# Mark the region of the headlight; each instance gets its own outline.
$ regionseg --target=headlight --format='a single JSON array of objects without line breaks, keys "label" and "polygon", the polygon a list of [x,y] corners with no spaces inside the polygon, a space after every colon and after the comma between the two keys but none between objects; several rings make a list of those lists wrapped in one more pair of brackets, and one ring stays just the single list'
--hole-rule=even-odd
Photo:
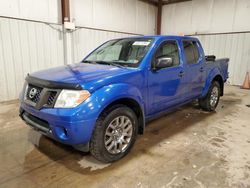
[{"label": "headlight", "polygon": [[91,94],[86,90],[62,90],[57,99],[54,107],[57,108],[73,108],[77,106],[87,99],[88,98],[89,98]]}]

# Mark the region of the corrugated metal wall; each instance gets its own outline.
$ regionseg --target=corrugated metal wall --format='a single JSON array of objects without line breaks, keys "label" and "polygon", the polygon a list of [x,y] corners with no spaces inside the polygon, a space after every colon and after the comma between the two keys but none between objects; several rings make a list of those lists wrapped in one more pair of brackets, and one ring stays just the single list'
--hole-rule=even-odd
[{"label": "corrugated metal wall", "polygon": [[55,24],[59,23],[61,19],[61,15],[60,13],[61,9],[60,0],[9,0],[0,0],[0,16],[19,18],[31,20],[41,21],[51,23],[55,23]]},{"label": "corrugated metal wall", "polygon": [[206,54],[212,54],[216,55],[217,58],[229,57],[230,58],[229,67],[229,83],[235,85],[242,85],[243,82],[245,77],[246,71],[250,71],[250,33],[234,33],[236,34],[231,34],[199,35],[195,37],[198,37],[201,41],[203,46]]},{"label": "corrugated metal wall", "polygon": [[189,35],[197,33],[219,33],[245,31],[250,31],[250,0],[194,0],[175,4],[167,5],[163,7],[162,24],[162,33],[167,34],[182,34]]},{"label": "corrugated metal wall", "polygon": [[0,101],[3,101],[17,98],[20,91],[23,85],[24,79],[27,74],[28,73],[54,66],[62,65],[63,61],[63,42],[61,33],[56,29],[61,29],[61,26],[57,25],[49,25],[42,23],[26,21],[4,18],[0,18],[0,66],[1,64],[0,73]]},{"label": "corrugated metal wall", "polygon": [[154,34],[156,26],[156,17],[157,9],[155,6],[142,2],[138,0],[71,0],[71,13],[72,19],[74,19],[77,26],[84,27],[89,27],[117,31],[132,33],[143,34]]}]

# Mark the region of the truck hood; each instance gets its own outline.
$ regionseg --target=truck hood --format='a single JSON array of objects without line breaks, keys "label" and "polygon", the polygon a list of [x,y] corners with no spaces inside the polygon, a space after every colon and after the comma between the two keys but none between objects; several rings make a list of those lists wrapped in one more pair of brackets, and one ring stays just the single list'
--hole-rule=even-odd
[{"label": "truck hood", "polygon": [[73,64],[59,67],[45,70],[33,73],[31,76],[44,80],[59,82],[66,83],[79,84],[83,86],[86,84],[84,83],[98,82],[98,80],[104,80],[108,78],[110,78],[123,74],[127,72],[131,72],[129,68],[121,68],[113,66],[107,65],[94,64],[82,63],[76,63],[78,64]]}]

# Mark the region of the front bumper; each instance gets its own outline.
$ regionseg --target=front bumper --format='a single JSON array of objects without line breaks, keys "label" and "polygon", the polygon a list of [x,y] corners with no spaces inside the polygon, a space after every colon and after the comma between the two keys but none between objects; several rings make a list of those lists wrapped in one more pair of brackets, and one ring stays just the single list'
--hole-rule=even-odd
[{"label": "front bumper", "polygon": [[72,145],[79,145],[86,144],[90,141],[92,134],[93,129],[96,121],[96,119],[85,120],[79,117],[79,110],[71,109],[44,108],[39,110],[23,102],[22,101],[20,108],[20,116],[26,123],[43,134],[53,139],[65,144]]}]

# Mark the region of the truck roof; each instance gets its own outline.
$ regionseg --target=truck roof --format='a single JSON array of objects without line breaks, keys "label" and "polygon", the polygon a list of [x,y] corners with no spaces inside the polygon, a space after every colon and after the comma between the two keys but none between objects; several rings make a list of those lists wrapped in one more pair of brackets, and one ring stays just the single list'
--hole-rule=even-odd
[{"label": "truck roof", "polygon": [[128,37],[131,38],[149,38],[162,39],[169,38],[167,39],[172,39],[176,40],[181,39],[197,40],[197,38],[188,36],[184,36],[170,35],[147,35],[143,36],[138,36]]}]

